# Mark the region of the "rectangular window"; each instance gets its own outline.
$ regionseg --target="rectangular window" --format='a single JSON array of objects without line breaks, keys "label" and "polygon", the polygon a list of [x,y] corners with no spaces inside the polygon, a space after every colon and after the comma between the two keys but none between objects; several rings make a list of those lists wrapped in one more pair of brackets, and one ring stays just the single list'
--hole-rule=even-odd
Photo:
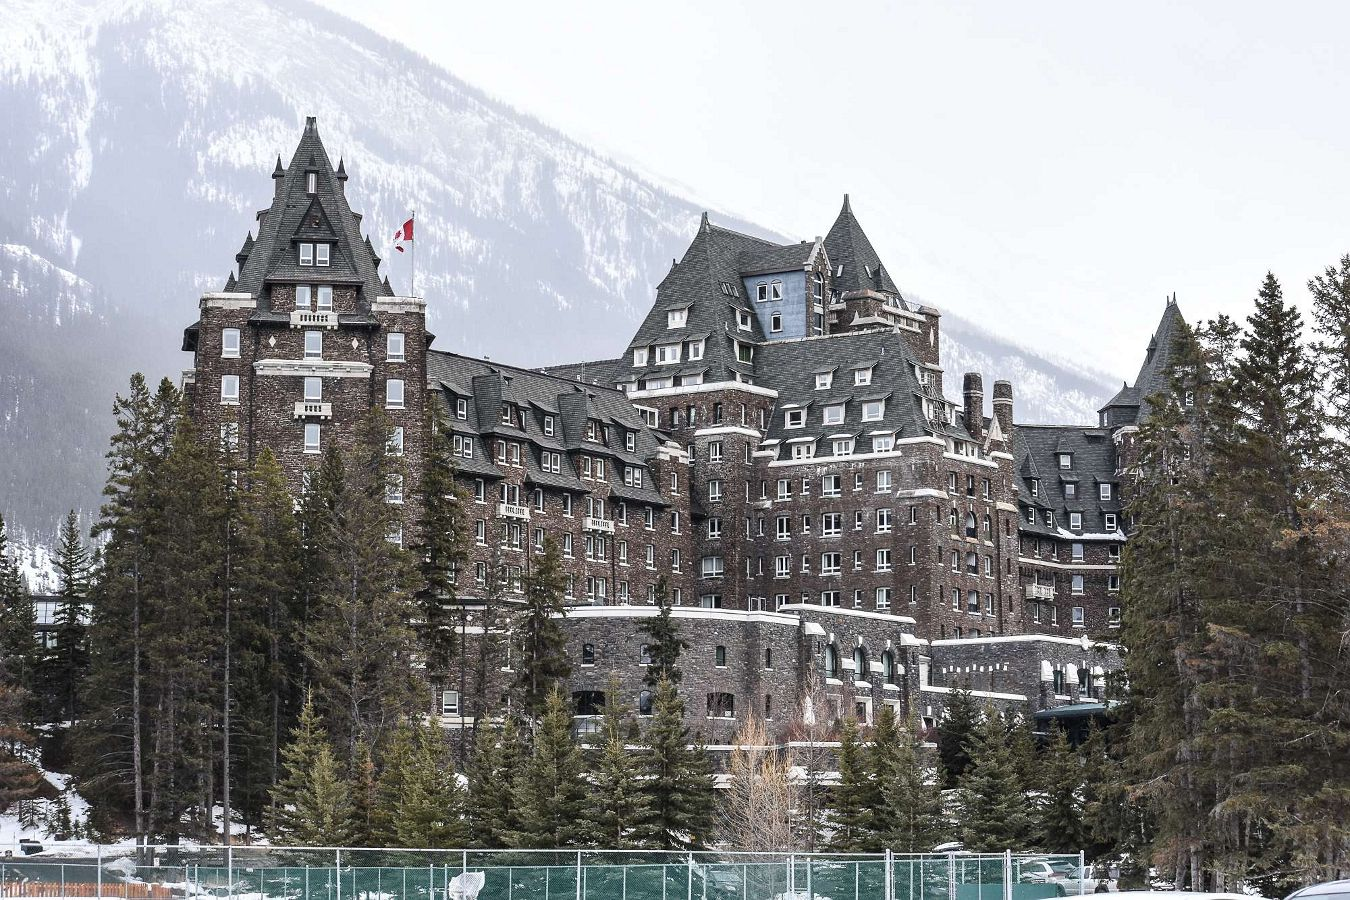
[{"label": "rectangular window", "polygon": [[869,366],[865,368],[859,368],[854,370],[854,380],[855,386],[865,386],[871,384],[872,376],[872,370]]},{"label": "rectangular window", "polygon": [[317,243],[314,248],[315,250],[315,263],[317,266],[326,267],[330,265],[330,245],[326,243]]},{"label": "rectangular window", "polygon": [[841,554],[837,552],[828,552],[821,555],[821,567],[820,574],[825,576],[832,575],[838,575],[841,571]]},{"label": "rectangular window", "polygon": [[405,362],[405,335],[401,332],[389,332],[387,335],[387,359],[391,362]]},{"label": "rectangular window", "polygon": [[1083,607],[1076,606],[1072,608],[1072,624],[1076,626],[1083,626],[1085,621],[1084,609]]},{"label": "rectangular window", "polygon": [[711,441],[708,446],[708,462],[721,462],[723,445],[721,441]]},{"label": "rectangular window", "polygon": [[889,533],[892,529],[892,509],[878,509],[876,512],[876,533]]},{"label": "rectangular window", "polygon": [[875,604],[877,609],[889,609],[891,604],[891,598],[892,588],[884,586],[876,588],[875,593]]},{"label": "rectangular window", "polygon": [[1072,468],[1072,454],[1068,453],[1058,454],[1058,465],[1061,470],[1068,470]]},{"label": "rectangular window", "polygon": [[840,424],[844,422],[845,414],[845,406],[841,404],[826,406],[823,411],[823,423],[826,425]]},{"label": "rectangular window", "polygon": [[888,572],[892,571],[891,552],[889,548],[878,548],[876,551],[876,572]]},{"label": "rectangular window", "polygon": [[648,349],[644,347],[633,349],[633,364],[635,367],[646,366],[648,362]]},{"label": "rectangular window", "polygon": [[799,409],[795,410],[789,410],[785,412],[784,425],[785,428],[802,428],[805,424],[805,411]]},{"label": "rectangular window", "polygon": [[719,502],[722,498],[722,484],[720,480],[714,480],[708,481],[708,499],[712,502]]},{"label": "rectangular window", "polygon": [[702,558],[702,578],[719,578],[723,577],[724,571],[724,564],[722,556],[706,556]]},{"label": "rectangular window", "polygon": [[1108,626],[1117,627],[1121,624],[1121,607],[1108,607]]},{"label": "rectangular window", "polygon": [[688,306],[686,308],[668,311],[667,316],[668,320],[667,327],[672,329],[685,327],[687,323],[688,311]]},{"label": "rectangular window", "polygon": [[320,425],[315,423],[306,423],[304,427],[304,453],[316,454],[320,452],[320,438],[321,432]]},{"label": "rectangular window", "polygon": [[309,401],[322,401],[322,378],[318,377],[309,376],[304,378],[304,400]]},{"label": "rectangular window", "polygon": [[306,359],[320,359],[322,356],[323,338],[323,332],[316,330],[306,330],[304,333],[304,355]]},{"label": "rectangular window", "polygon": [[1111,574],[1107,576],[1107,590],[1111,592],[1117,592],[1120,588],[1120,576],[1116,574]]},{"label": "rectangular window", "polygon": [[1071,577],[1071,594],[1084,594],[1084,576],[1081,574],[1073,574]]},{"label": "rectangular window", "polygon": [[1099,499],[1105,501],[1112,499],[1112,485],[1108,483],[1099,484]]},{"label": "rectangular window", "polygon": [[386,449],[388,455],[402,456],[404,452],[404,430],[403,426],[395,426],[390,431]]},{"label": "rectangular window", "polygon": [[386,382],[386,409],[400,409],[404,408],[404,381],[401,379],[388,379]]},{"label": "rectangular window", "polygon": [[309,242],[299,243],[298,260],[300,266],[314,266],[314,244]]},{"label": "rectangular window", "polygon": [[865,422],[878,421],[883,418],[885,405],[883,400],[865,401],[862,408],[862,420]]},{"label": "rectangular window", "polygon": [[391,474],[386,478],[385,491],[385,502],[392,504],[402,504],[404,499],[403,494],[403,476],[399,474]]},{"label": "rectangular window", "polygon": [[312,296],[312,288],[308,285],[297,285],[295,288],[296,308],[299,310],[308,310],[311,308]]},{"label": "rectangular window", "polygon": [[234,451],[238,449],[239,439],[239,423],[234,422],[220,424],[221,447],[224,451]]},{"label": "rectangular window", "polygon": [[894,450],[895,439],[894,435],[874,435],[872,438],[872,452],[890,452]]},{"label": "rectangular window", "polygon": [[832,372],[826,372],[815,374],[815,390],[821,390],[829,389],[832,385]]},{"label": "rectangular window", "polygon": [[220,399],[222,403],[231,404],[237,404],[239,399],[239,375],[228,374],[221,377]]},{"label": "rectangular window", "polygon": [[1109,532],[1117,530],[1117,516],[1114,514],[1104,514],[1104,524],[1105,530]]},{"label": "rectangular window", "polygon": [[770,331],[776,333],[782,331],[782,315],[779,313],[772,313],[770,321]]},{"label": "rectangular window", "polygon": [[332,309],[333,303],[333,290],[331,286],[319,286],[316,291],[317,301],[317,308],[320,310],[328,310]]},{"label": "rectangular window", "polygon": [[882,494],[891,492],[892,487],[892,473],[889,469],[876,472],[876,493]]},{"label": "rectangular window", "polygon": [[664,344],[656,346],[656,364],[669,364],[678,363],[681,358],[681,344],[676,343],[674,344]]},{"label": "rectangular window", "polygon": [[1079,512],[1070,512],[1070,530],[1078,531],[1082,529],[1082,514]]},{"label": "rectangular window", "polygon": [[222,358],[238,358],[240,355],[240,330],[236,328],[225,328],[222,332]]},{"label": "rectangular window", "polygon": [[840,536],[842,532],[842,515],[836,511],[822,514],[821,523],[822,527],[821,531],[822,537],[831,537]]}]

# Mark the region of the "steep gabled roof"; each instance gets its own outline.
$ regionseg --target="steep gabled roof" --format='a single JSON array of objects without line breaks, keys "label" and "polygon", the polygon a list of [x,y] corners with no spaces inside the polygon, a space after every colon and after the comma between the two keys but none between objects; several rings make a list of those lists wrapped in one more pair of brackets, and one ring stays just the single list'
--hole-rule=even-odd
[{"label": "steep gabled roof", "polygon": [[1177,338],[1186,324],[1174,296],[1168,298],[1162,317],[1147,346],[1145,359],[1133,384],[1124,384],[1119,392],[1100,409],[1104,424],[1113,427],[1138,423],[1148,416],[1147,397],[1167,388],[1167,375]]},{"label": "steep gabled roof", "polygon": [[[289,166],[283,168],[279,157],[272,177],[277,183],[271,206],[258,214],[258,236],[247,240],[236,258],[240,269],[232,290],[256,295],[260,310],[266,311],[267,297],[265,286],[271,282],[352,285],[358,287],[360,308],[366,309],[373,298],[392,295],[387,285],[380,280],[378,272],[379,259],[360,231],[360,217],[348,205],[343,186],[348,176],[341,161],[335,172],[317,129],[316,119],[309,117]],[[301,241],[323,241],[333,245],[328,267],[298,265],[297,244]],[[307,175],[315,175],[315,193],[307,191]]]},{"label": "steep gabled roof", "polygon": [[852,211],[849,196],[845,194],[842,209],[825,238],[825,249],[834,268],[833,287],[842,293],[860,290],[871,290],[895,294],[900,292]]}]

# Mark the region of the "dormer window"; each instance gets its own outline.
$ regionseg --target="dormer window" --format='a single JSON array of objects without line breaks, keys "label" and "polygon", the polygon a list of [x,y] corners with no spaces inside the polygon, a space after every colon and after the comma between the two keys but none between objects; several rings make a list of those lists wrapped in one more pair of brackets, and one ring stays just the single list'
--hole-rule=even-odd
[{"label": "dormer window", "polygon": [[737,322],[739,330],[751,331],[751,316],[749,312],[745,310],[737,310]]},{"label": "dormer window", "polygon": [[1064,494],[1066,499],[1076,499],[1077,484],[1073,482],[1066,482],[1064,485]]},{"label": "dormer window", "polygon": [[883,418],[885,405],[883,400],[864,401],[862,408],[862,420],[865,422],[878,421]]},{"label": "dormer window", "polygon": [[553,436],[555,429],[555,421],[553,415],[545,415],[543,418],[543,433],[547,436]]},{"label": "dormer window", "polygon": [[737,341],[736,344],[737,357],[740,362],[745,363],[752,363],[754,347],[750,344]]},{"label": "dormer window", "polygon": [[633,353],[633,364],[635,367],[646,366],[648,362],[648,349],[644,347],[642,348],[634,348]]},{"label": "dormer window", "polygon": [[682,345],[678,343],[672,344],[661,344],[656,346],[656,362],[658,365],[679,363],[681,358],[681,349]]},{"label": "dormer window", "polygon": [[672,329],[685,327],[687,323],[688,311],[688,307],[681,309],[669,310],[667,314],[668,320],[668,328]]},{"label": "dormer window", "polygon": [[298,260],[300,266],[314,266],[314,243],[304,242],[299,244],[299,255]]},{"label": "dormer window", "polygon": [[704,355],[705,341],[701,339],[696,341],[692,341],[688,343],[688,359],[692,361],[702,359]]},{"label": "dormer window", "polygon": [[625,447],[627,452],[632,453],[636,452],[636,432],[630,431],[625,433]]},{"label": "dormer window", "polygon": [[315,265],[322,267],[326,267],[330,265],[330,245],[326,243],[319,243],[315,245]]},{"label": "dormer window", "polygon": [[504,404],[502,407],[500,419],[502,424],[510,425],[513,424],[512,419],[512,411],[509,405]]},{"label": "dormer window", "polygon": [[872,367],[859,368],[854,370],[854,380],[855,386],[863,386],[870,385],[872,380]]},{"label": "dormer window", "polygon": [[1030,486],[1030,492],[1033,497],[1039,497],[1039,487],[1040,483],[1039,479],[1032,478]]},{"label": "dormer window", "polygon": [[468,408],[467,398],[456,398],[456,417],[460,420],[467,420]]},{"label": "dormer window", "polygon": [[1058,456],[1058,462],[1060,470],[1070,470],[1072,467],[1072,453],[1060,453]]},{"label": "dormer window", "polygon": [[805,410],[799,409],[785,411],[784,428],[802,428],[805,424]]},{"label": "dormer window", "polygon": [[842,424],[845,417],[845,408],[843,404],[826,406],[823,411],[823,424],[828,425]]},{"label": "dormer window", "polygon": [[311,172],[306,174],[306,192],[311,195],[315,194],[317,191],[317,173]]},{"label": "dormer window", "polygon": [[832,385],[832,372],[826,372],[815,374],[815,390],[824,390],[829,389]]},{"label": "dormer window", "polygon": [[1099,499],[1103,501],[1108,501],[1112,499],[1112,485],[1109,483],[1103,483],[1099,485]]}]

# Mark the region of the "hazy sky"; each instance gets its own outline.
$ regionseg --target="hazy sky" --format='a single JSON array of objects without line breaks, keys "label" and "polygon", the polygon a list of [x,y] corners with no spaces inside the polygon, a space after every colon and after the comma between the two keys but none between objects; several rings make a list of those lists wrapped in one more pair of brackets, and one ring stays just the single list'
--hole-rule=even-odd
[{"label": "hazy sky", "polygon": [[591,0],[585,3],[400,3],[324,0],[327,5],[412,47],[467,81],[701,200],[793,237],[808,238],[826,231],[845,192],[901,287],[1039,350],[1132,378],[1167,293],[1174,290],[1191,321],[1222,310],[1244,316],[1267,268],[1302,302],[1307,279],[1349,249],[1350,51],[1344,50],[1350,5],[1328,3],[847,3]]}]

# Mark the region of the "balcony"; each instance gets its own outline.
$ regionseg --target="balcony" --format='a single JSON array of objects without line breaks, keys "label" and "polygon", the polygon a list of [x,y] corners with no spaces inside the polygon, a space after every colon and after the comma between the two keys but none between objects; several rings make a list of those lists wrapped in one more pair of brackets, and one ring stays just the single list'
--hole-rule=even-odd
[{"label": "balcony", "polygon": [[294,418],[313,418],[330,419],[332,415],[331,403],[315,401],[295,401]]},{"label": "balcony", "polygon": [[526,520],[530,520],[530,511],[527,506],[502,502],[497,504],[497,512],[500,517]]},{"label": "balcony", "polygon": [[334,329],[338,327],[338,314],[330,310],[315,311],[303,310],[295,310],[290,313],[290,327],[295,328],[317,328]]},{"label": "balcony", "polygon": [[583,530],[611,534],[615,532],[615,524],[613,520],[588,516],[583,519]]},{"label": "balcony", "polygon": [[1055,590],[1053,585],[1027,584],[1025,587],[1025,598],[1028,600],[1053,600],[1055,597]]}]

